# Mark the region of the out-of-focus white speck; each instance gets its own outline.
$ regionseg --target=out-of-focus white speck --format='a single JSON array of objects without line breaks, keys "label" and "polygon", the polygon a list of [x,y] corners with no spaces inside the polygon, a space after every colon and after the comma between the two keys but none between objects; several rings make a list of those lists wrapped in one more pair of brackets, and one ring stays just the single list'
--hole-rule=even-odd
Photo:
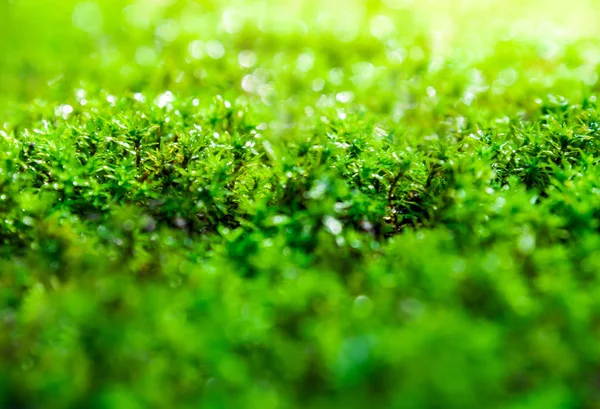
[{"label": "out-of-focus white speck", "polygon": [[345,91],[338,93],[336,96],[337,101],[338,101],[342,103],[348,103],[353,101],[354,97],[354,93],[350,91]]},{"label": "out-of-focus white speck", "polygon": [[209,56],[214,59],[219,59],[223,57],[225,53],[225,49],[222,43],[216,40],[209,40],[206,44],[206,51]]},{"label": "out-of-focus white speck", "polygon": [[156,104],[159,108],[163,108],[174,101],[174,96],[172,92],[170,91],[166,91],[158,96],[156,100]]},{"label": "out-of-focus white speck", "polygon": [[370,22],[370,31],[373,36],[377,38],[382,39],[389,36],[395,30],[395,26],[389,17],[383,15],[379,15],[372,18]]},{"label": "out-of-focus white speck", "polygon": [[142,93],[138,92],[133,94],[135,95],[133,96],[134,100],[135,100],[142,103],[146,101],[146,98]]},{"label": "out-of-focus white speck", "polygon": [[340,221],[334,217],[332,216],[325,216],[323,220],[324,225],[328,229],[331,234],[337,235],[341,234],[342,230],[342,225]]},{"label": "out-of-focus white speck", "polygon": [[242,28],[244,23],[244,16],[237,10],[232,9],[228,9],[223,12],[221,20],[221,25],[225,31],[231,34],[239,32]]},{"label": "out-of-focus white speck", "polygon": [[314,64],[315,58],[313,54],[308,52],[305,52],[299,55],[296,63],[296,67],[299,71],[303,72],[307,72],[311,70],[312,69]]},{"label": "out-of-focus white speck", "polygon": [[318,78],[314,80],[313,79],[312,86],[313,91],[318,92],[322,91],[325,85],[325,80],[321,79],[322,78]]},{"label": "out-of-focus white speck", "polygon": [[196,59],[200,59],[204,57],[205,43],[200,40],[194,40],[189,43],[188,48],[188,52],[192,58]]},{"label": "out-of-focus white speck", "polygon": [[256,64],[257,60],[256,54],[254,52],[247,50],[243,50],[245,51],[241,51],[238,55],[238,62],[241,67],[246,68],[250,68],[254,66]]},{"label": "out-of-focus white speck", "polygon": [[59,105],[59,106],[55,108],[55,115],[63,117],[65,119],[73,112],[73,108],[71,105],[65,104],[63,105]]},{"label": "out-of-focus white speck", "polygon": [[527,254],[531,253],[534,249],[536,245],[536,239],[534,235],[529,232],[524,232],[520,237],[517,244],[518,248],[523,254]]}]

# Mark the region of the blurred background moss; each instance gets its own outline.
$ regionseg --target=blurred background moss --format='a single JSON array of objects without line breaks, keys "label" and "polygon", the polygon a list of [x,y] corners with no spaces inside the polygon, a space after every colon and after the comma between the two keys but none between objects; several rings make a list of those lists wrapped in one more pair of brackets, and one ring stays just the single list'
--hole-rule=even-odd
[{"label": "blurred background moss", "polygon": [[[484,58],[503,53],[496,63],[505,68],[522,66],[533,69],[524,59],[539,57],[537,75],[544,72],[544,66],[574,63],[563,55],[567,44],[596,37],[600,7],[594,1],[576,0],[567,3],[558,1],[392,0],[306,1],[190,1],[176,0],[114,1],[75,1],[3,0],[0,6],[0,22],[3,35],[0,39],[1,62],[0,79],[4,97],[25,101],[44,95],[70,92],[75,85],[106,88],[113,92],[151,87],[188,90],[203,86],[219,87],[240,86],[244,74],[237,63],[246,56],[243,65],[260,67],[265,73],[281,77],[295,65],[302,72],[308,72],[313,64],[346,68],[362,59],[376,65],[401,64],[404,60],[427,61],[441,66],[450,61],[458,69],[471,66]],[[580,63],[585,75],[592,76],[589,69],[599,62],[600,54],[591,46]],[[277,88],[287,96],[294,92],[284,77]],[[510,49],[502,53],[502,46]]]}]

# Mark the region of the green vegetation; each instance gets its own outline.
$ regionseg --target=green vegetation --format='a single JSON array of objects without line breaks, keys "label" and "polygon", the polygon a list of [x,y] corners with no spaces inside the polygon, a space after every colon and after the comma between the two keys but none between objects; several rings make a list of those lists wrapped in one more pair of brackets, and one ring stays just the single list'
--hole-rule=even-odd
[{"label": "green vegetation", "polygon": [[597,104],[600,47],[595,26],[600,8],[582,0],[517,2],[435,1],[250,1],[76,1],[0,0],[0,407],[15,408],[483,408],[600,408],[600,115]]}]

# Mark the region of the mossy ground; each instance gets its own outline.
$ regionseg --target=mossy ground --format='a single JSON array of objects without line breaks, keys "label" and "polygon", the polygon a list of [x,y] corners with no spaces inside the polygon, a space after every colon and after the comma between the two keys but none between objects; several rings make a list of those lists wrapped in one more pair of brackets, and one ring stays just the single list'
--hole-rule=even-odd
[{"label": "mossy ground", "polygon": [[110,1],[86,2],[0,1],[0,406],[14,408],[365,408],[600,408],[600,116],[597,105],[600,47],[593,22],[600,12],[591,2],[441,1],[256,2]]}]

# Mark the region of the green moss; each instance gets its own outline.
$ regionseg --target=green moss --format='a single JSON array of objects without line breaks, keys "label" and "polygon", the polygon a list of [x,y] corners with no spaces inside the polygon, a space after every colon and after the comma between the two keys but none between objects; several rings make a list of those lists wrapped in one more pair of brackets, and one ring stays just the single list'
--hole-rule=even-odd
[{"label": "green moss", "polygon": [[[600,322],[600,120],[596,102],[598,45],[592,28],[563,16],[567,6],[575,17],[599,15],[600,10],[577,0],[566,6],[545,2],[541,14],[511,0],[501,12],[474,3],[444,19],[451,1],[410,5],[402,1],[313,4],[309,2],[89,2],[0,1],[0,297],[0,406],[26,408],[143,408],[147,407],[282,408],[597,408]],[[546,19],[565,29],[552,37]],[[474,22],[474,16],[489,22],[485,31]]]}]

